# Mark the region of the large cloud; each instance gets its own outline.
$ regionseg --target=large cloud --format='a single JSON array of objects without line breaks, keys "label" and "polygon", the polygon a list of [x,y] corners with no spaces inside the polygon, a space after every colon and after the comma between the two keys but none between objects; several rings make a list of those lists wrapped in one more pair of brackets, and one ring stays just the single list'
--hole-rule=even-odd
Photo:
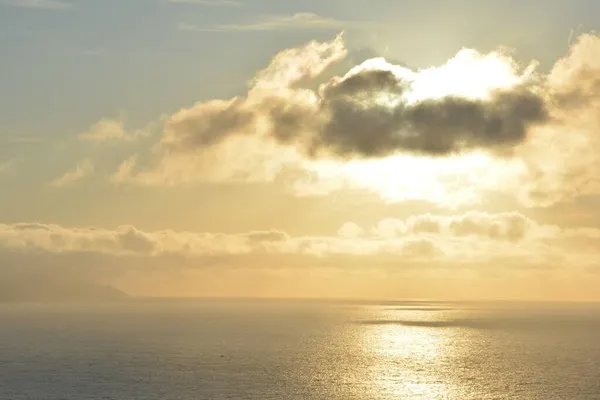
[{"label": "large cloud", "polygon": [[[283,173],[292,173],[294,178],[286,180],[297,193],[327,193],[348,185],[377,192],[388,200],[421,199],[454,206],[478,200],[482,193],[499,191],[513,195],[525,206],[546,206],[599,190],[597,170],[600,145],[596,135],[600,125],[595,109],[599,101],[600,66],[596,60],[600,50],[600,36],[583,34],[547,74],[536,73],[534,62],[522,70],[508,53],[500,51],[484,54],[466,48],[442,66],[419,70],[393,64],[381,58],[373,58],[353,67],[345,74],[327,79],[323,72],[348,54],[341,36],[329,42],[312,42],[303,47],[282,51],[252,80],[247,94],[230,99],[201,102],[174,114],[167,122],[158,150],[158,162],[146,169],[133,158],[123,164],[113,181],[158,184],[209,180],[273,181]],[[420,177],[412,179],[389,168],[408,168]]]},{"label": "large cloud", "polygon": [[[487,66],[490,58],[515,69],[498,87],[478,86],[481,93],[472,97],[469,88],[473,84],[466,75],[461,77],[466,90],[444,92],[444,88],[435,89],[436,81],[430,77],[430,87],[424,86],[419,73],[387,62],[382,59],[372,59],[352,69],[344,77],[335,77],[322,84],[317,92],[299,87],[301,80],[318,76],[324,69],[344,56],[345,52],[340,37],[329,43],[311,43],[304,48],[288,50],[276,56],[269,67],[259,73],[246,97],[205,102],[180,112],[173,117],[168,125],[163,143],[169,149],[188,151],[212,146],[234,135],[247,135],[259,132],[283,144],[292,144],[302,149],[304,153],[314,157],[323,153],[341,157],[379,157],[403,151],[436,155],[441,155],[476,148],[494,148],[514,145],[523,141],[530,126],[548,121],[549,117],[543,93],[530,82],[528,76],[518,76],[515,68],[497,54],[481,56],[473,52],[463,51],[439,70],[438,74],[464,64],[464,69],[481,64],[481,73],[496,73]],[[433,96],[414,99],[425,91],[432,91]]]}]

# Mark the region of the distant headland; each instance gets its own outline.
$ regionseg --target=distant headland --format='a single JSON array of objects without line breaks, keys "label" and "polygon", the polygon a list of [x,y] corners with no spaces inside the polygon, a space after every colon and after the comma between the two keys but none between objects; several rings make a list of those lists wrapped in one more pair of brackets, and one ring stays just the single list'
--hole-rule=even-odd
[{"label": "distant headland", "polygon": [[0,302],[96,302],[119,301],[130,299],[126,293],[108,285],[103,285],[89,282],[77,281],[62,281],[54,279],[45,279],[42,277],[31,277],[25,278],[21,277],[17,279],[10,279],[0,282]]}]

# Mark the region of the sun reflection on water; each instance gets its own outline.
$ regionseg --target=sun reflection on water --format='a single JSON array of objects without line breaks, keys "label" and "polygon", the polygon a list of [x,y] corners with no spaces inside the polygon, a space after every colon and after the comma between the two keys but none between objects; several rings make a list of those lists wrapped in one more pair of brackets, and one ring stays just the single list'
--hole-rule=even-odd
[{"label": "sun reflection on water", "polygon": [[[451,384],[452,370],[457,350],[453,345],[453,338],[457,334],[457,330],[443,329],[428,327],[414,327],[404,326],[387,317],[391,317],[388,312],[379,312],[376,320],[364,326],[362,338],[364,351],[366,351],[372,361],[370,373],[370,377],[372,388],[372,398],[381,399],[436,399],[457,398],[451,395],[453,389]],[[431,313],[419,311],[402,312],[402,318],[421,320],[425,315],[431,318]]]}]

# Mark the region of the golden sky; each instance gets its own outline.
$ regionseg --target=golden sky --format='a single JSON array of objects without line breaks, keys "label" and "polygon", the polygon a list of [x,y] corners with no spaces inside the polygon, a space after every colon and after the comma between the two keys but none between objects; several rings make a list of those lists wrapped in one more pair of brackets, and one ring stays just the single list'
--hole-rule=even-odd
[{"label": "golden sky", "polygon": [[[389,3],[389,13],[353,12],[334,2],[283,10],[268,2],[168,1],[124,6],[113,33],[103,32],[93,24],[82,26],[74,21],[111,10],[65,1],[15,1],[1,5],[13,21],[2,34],[18,43],[5,47],[9,66],[0,70],[0,82],[11,90],[1,93],[0,154],[0,277],[26,280],[39,275],[69,282],[89,281],[107,284],[139,296],[204,296],[600,300],[600,214],[598,210],[600,167],[600,37],[577,23],[585,16],[569,14],[561,29],[552,25],[564,10],[551,8],[534,22],[534,10],[523,9],[517,18],[489,3],[460,2],[474,19],[472,26],[463,24],[464,14],[436,14],[415,6],[405,12],[424,21],[421,29]],[[488,35],[475,32],[481,18],[489,19]],[[394,16],[406,23],[394,26]]]}]

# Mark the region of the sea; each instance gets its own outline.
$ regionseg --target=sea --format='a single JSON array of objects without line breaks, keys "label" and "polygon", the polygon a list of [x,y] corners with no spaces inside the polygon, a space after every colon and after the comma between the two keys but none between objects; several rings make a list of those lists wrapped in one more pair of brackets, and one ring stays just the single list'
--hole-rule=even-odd
[{"label": "sea", "polygon": [[0,399],[5,400],[278,400],[295,399],[334,400],[449,399],[600,399],[600,304],[532,303],[480,303],[413,301],[377,302],[260,300],[171,300],[148,299],[98,304],[0,303]]}]

